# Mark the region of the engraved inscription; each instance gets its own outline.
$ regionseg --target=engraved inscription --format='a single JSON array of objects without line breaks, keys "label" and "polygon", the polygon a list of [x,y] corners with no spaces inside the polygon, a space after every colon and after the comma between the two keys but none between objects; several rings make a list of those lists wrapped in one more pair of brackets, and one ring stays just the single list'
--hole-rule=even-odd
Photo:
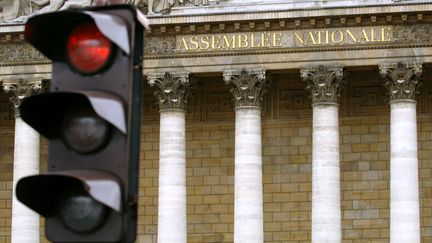
[{"label": "engraved inscription", "polygon": [[281,31],[277,32],[259,32],[237,33],[202,35],[194,35],[178,36],[176,40],[176,51],[183,52],[209,51],[255,49],[278,48],[288,48],[347,45],[385,43],[389,43],[393,41],[393,27],[389,26],[381,26],[378,27],[341,28],[310,30]]}]

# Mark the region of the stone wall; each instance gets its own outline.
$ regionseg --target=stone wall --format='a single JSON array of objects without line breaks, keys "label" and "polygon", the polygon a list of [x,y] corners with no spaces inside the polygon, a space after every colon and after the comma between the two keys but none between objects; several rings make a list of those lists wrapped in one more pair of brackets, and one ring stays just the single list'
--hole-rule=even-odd
[{"label": "stone wall", "polygon": [[[341,169],[343,242],[389,242],[389,119],[385,117],[343,117],[341,121],[340,133],[341,149]],[[263,142],[265,237],[265,242],[310,242],[311,212],[311,121],[303,120],[279,120],[265,121],[263,125]],[[222,123],[189,125],[187,131],[188,242],[232,242],[233,238],[234,142],[234,125],[231,121]],[[146,158],[142,162],[140,191],[139,226],[142,242],[156,242],[157,222],[158,149],[158,126],[146,126],[143,130],[142,155]],[[422,236],[425,243],[432,241],[432,144],[431,140],[432,130],[432,118],[426,115],[419,116],[418,126],[419,130],[419,153]]]}]

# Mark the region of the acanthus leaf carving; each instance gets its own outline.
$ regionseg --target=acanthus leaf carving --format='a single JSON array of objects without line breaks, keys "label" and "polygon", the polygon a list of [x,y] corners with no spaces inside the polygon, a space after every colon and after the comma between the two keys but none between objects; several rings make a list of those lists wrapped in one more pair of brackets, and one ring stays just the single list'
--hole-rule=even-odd
[{"label": "acanthus leaf carving", "polygon": [[416,97],[419,93],[419,89],[421,85],[420,80],[422,73],[422,64],[418,63],[392,63],[390,64],[383,64],[379,65],[379,70],[381,77],[385,79],[384,86],[388,92],[391,101],[398,100],[416,100]]},{"label": "acanthus leaf carving", "polygon": [[189,72],[168,72],[164,73],[148,73],[147,77],[149,85],[156,88],[154,95],[159,99],[160,110],[171,109],[178,109],[185,110],[188,98],[191,94],[191,83],[189,75]]},{"label": "acanthus leaf carving", "polygon": [[29,80],[20,79],[16,80],[4,80],[3,83],[3,90],[7,93],[11,93],[12,95],[10,99],[11,102],[14,108],[15,116],[15,117],[20,116],[19,108],[24,98],[39,93],[43,91],[43,87],[42,80],[38,79],[34,80]]},{"label": "acanthus leaf carving", "polygon": [[338,66],[332,67],[328,67],[322,65],[312,68],[302,69],[300,74],[303,81],[307,83],[306,90],[309,91],[314,105],[319,104],[338,104],[338,99],[340,95],[341,90],[344,83],[344,72],[343,68]]},{"label": "acanthus leaf carving", "polygon": [[230,85],[231,87],[230,91],[234,98],[235,103],[235,107],[240,107],[249,106],[260,107],[264,96],[268,91],[271,82],[269,78],[266,78],[266,71],[263,69],[249,69],[247,70],[244,69],[240,70],[226,70],[223,75],[225,84]]}]

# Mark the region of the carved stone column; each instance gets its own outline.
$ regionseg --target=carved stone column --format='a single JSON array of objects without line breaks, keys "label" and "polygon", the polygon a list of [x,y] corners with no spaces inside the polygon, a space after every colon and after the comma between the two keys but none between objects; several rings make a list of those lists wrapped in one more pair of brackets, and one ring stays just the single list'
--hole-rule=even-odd
[{"label": "carved stone column", "polygon": [[148,83],[156,88],[155,95],[159,100],[160,106],[160,149],[159,154],[160,158],[159,173],[158,230],[158,243],[187,243],[187,224],[186,219],[187,215],[186,194],[186,161],[185,138],[185,111],[187,98],[190,94],[190,86],[189,73],[185,72],[179,72],[175,73],[147,73]]},{"label": "carved stone column", "polygon": [[328,67],[320,66],[315,68],[301,70],[301,79],[307,83],[306,89],[310,91],[313,107],[313,136],[312,169],[312,242],[317,243],[336,243],[341,242],[341,216],[340,193],[340,180],[339,129],[338,100],[343,80],[343,67]]},{"label": "carved stone column", "polygon": [[259,69],[252,70],[228,70],[224,72],[224,80],[231,88],[231,92],[234,97],[235,103],[235,112],[236,116],[235,120],[235,187],[234,232],[234,243],[263,243],[263,199],[262,172],[261,117],[261,106],[262,98],[267,90],[267,86],[265,70]]},{"label": "carved stone column", "polygon": [[25,80],[14,80],[10,81],[3,81],[3,91],[12,93],[11,101],[14,107],[15,115],[14,159],[13,180],[12,218],[11,243],[39,243],[39,215],[25,206],[17,200],[15,193],[15,188],[17,181],[23,177],[33,174],[39,174],[39,168],[40,142],[40,137],[38,133],[20,118],[19,107],[24,98],[40,91],[42,84],[41,80],[23,81]]},{"label": "carved stone column", "polygon": [[417,63],[407,64],[384,64],[379,67],[381,76],[385,79],[385,86],[388,92],[390,98],[391,120],[391,131],[390,185],[390,243],[401,243],[405,242],[416,243],[420,243],[420,225],[419,202],[418,162],[417,151],[416,94],[418,94],[419,80],[422,73],[422,65]]}]

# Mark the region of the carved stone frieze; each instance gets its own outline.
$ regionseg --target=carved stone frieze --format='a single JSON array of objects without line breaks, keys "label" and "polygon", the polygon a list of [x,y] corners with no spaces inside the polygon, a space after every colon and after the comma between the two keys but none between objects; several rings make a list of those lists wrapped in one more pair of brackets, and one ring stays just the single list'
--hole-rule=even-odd
[{"label": "carved stone frieze", "polygon": [[23,42],[21,43],[16,43],[4,44],[0,45],[0,64],[15,63],[19,62],[20,63],[40,61],[44,61],[48,62],[49,60],[29,44]]},{"label": "carved stone frieze", "polygon": [[383,64],[379,65],[379,70],[381,77],[385,79],[385,83],[384,86],[387,90],[391,101],[398,100],[416,100],[416,97],[419,93],[419,89],[420,85],[419,81],[421,77],[422,73],[422,64],[418,63],[392,63],[390,64]]},{"label": "carved stone frieze", "polygon": [[144,50],[145,54],[157,55],[168,54],[174,53],[176,50],[176,40],[175,36],[165,36],[163,37],[155,37],[147,38],[145,42],[144,43]]},{"label": "carved stone frieze", "polygon": [[3,88],[6,93],[12,93],[12,98],[11,96],[10,100],[14,108],[15,116],[16,117],[20,115],[19,108],[24,98],[41,92],[43,89],[42,80],[38,79],[34,80],[26,80],[20,79],[18,80],[9,80],[3,81]]},{"label": "carved stone frieze", "polygon": [[266,78],[266,71],[262,69],[251,69],[247,70],[244,69],[240,70],[226,70],[223,75],[225,83],[231,87],[230,91],[234,98],[235,102],[235,107],[240,107],[249,106],[260,107],[264,96],[268,91],[269,86],[270,82],[269,78]]},{"label": "carved stone frieze", "polygon": [[154,95],[159,99],[160,110],[169,109],[181,109],[185,111],[188,97],[191,95],[191,81],[189,76],[189,72],[168,72],[164,73],[148,73],[147,78],[149,85],[156,88]]},{"label": "carved stone frieze", "polygon": [[312,100],[313,105],[320,104],[338,104],[338,99],[340,96],[341,89],[344,82],[344,72],[343,68],[338,66],[332,67],[328,67],[321,65],[320,66],[301,70],[300,75],[302,80],[308,84],[306,88],[310,93]]},{"label": "carved stone frieze", "polygon": [[42,14],[66,9],[70,8],[74,8],[88,6],[92,4],[92,0],[48,0],[44,1],[32,0],[17,0],[8,8],[9,12],[5,14],[7,16],[2,20],[0,22],[17,23],[22,23],[26,21],[30,17],[37,14]]},{"label": "carved stone frieze", "polygon": [[163,0],[159,1],[155,0],[147,0],[148,4],[148,13],[149,15],[156,14],[161,12],[164,13],[168,13],[171,8],[178,7],[183,7],[204,5],[209,5],[209,1],[218,3],[220,1],[218,0]]},{"label": "carved stone frieze", "polygon": [[432,25],[401,25],[397,26],[394,26],[393,33],[393,37],[395,42],[398,43],[415,43],[428,42],[432,41]]}]

